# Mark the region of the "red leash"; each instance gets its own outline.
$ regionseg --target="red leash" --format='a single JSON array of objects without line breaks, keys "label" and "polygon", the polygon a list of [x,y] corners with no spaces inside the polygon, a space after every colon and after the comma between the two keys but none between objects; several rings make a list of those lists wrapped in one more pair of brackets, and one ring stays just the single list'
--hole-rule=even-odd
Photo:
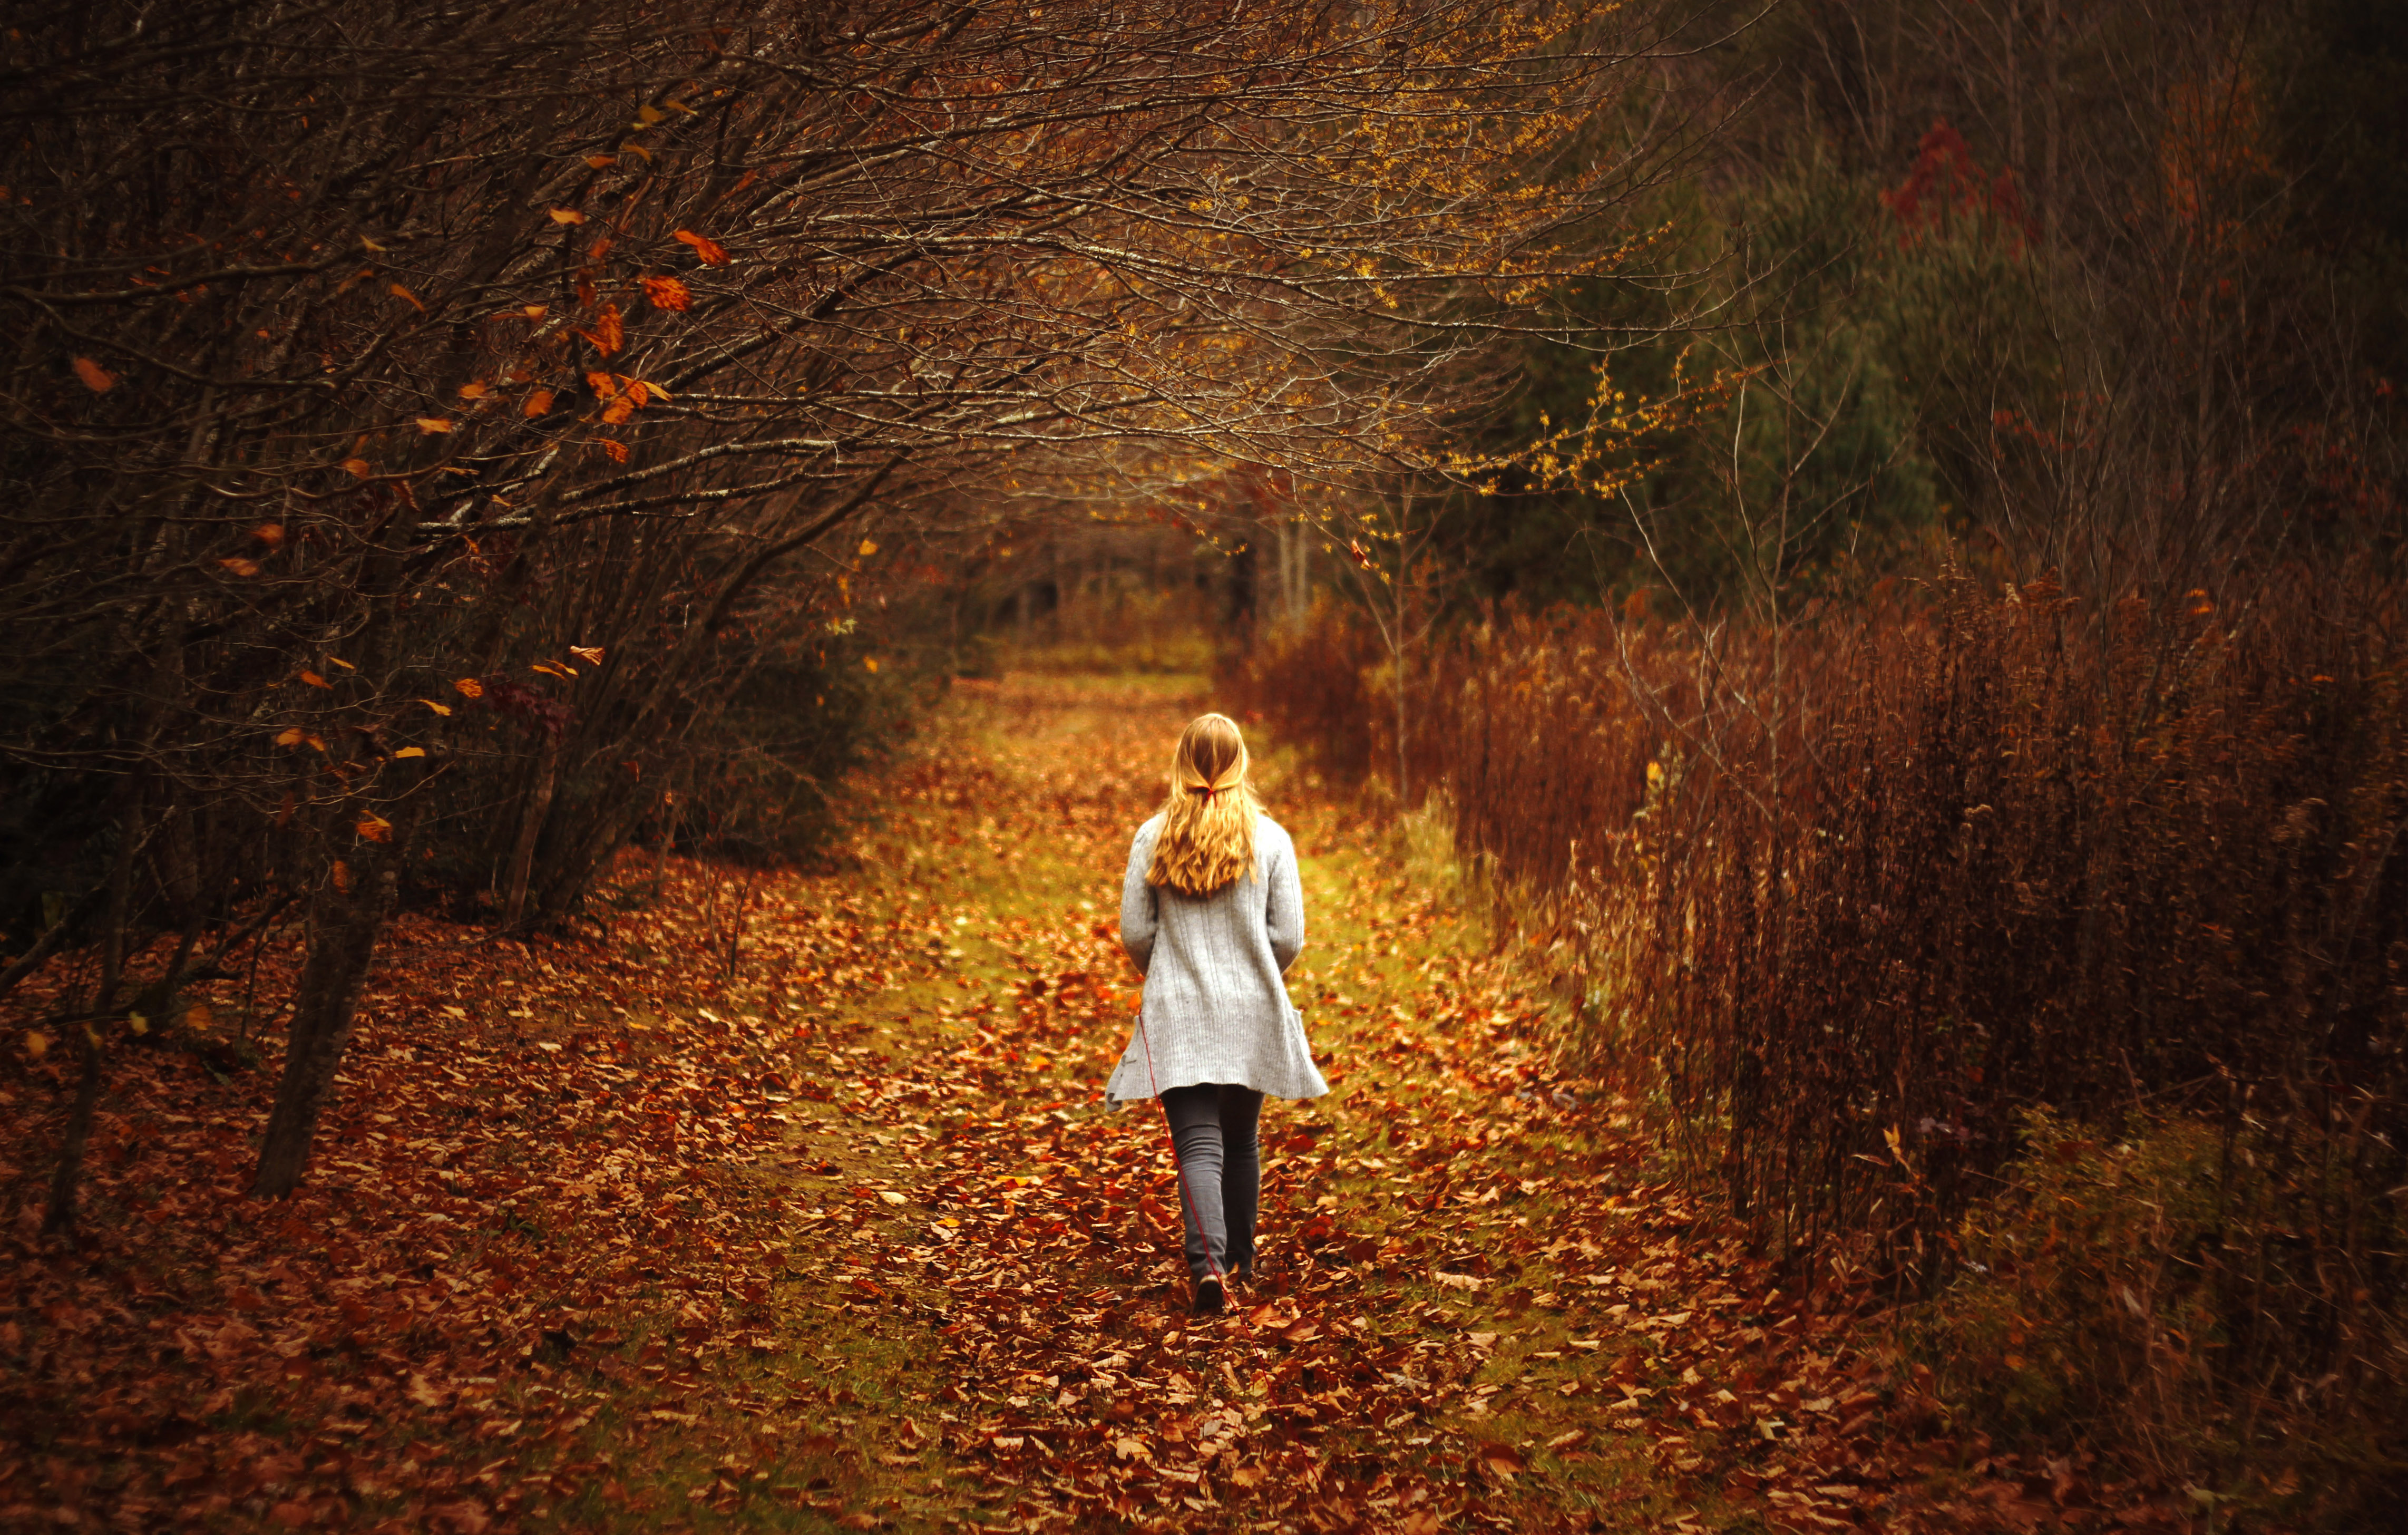
[{"label": "red leash", "polygon": [[[1168,1119],[1167,1103],[1163,1103],[1166,1129],[1170,1138],[1175,1171],[1182,1194],[1183,1217],[1194,1224],[1211,1278],[1222,1284],[1225,1296],[1226,1292],[1226,1276],[1211,1251],[1209,1236],[1201,1227],[1200,1218]],[[1137,1026],[1148,1067],[1149,1083],[1158,1103],[1163,1102],[1150,1049],[1150,1040],[1142,1017],[1141,991],[1137,1014]]]}]

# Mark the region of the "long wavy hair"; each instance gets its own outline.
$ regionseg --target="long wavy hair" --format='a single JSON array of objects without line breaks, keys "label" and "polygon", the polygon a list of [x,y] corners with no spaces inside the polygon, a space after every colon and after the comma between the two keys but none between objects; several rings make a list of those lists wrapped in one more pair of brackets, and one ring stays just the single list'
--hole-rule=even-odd
[{"label": "long wavy hair", "polygon": [[1260,803],[1247,776],[1249,759],[1239,726],[1226,715],[1210,712],[1194,720],[1182,730],[1174,752],[1169,792],[1147,878],[1149,883],[1192,896],[1206,896],[1241,878],[1253,878],[1254,864],[1254,832]]}]

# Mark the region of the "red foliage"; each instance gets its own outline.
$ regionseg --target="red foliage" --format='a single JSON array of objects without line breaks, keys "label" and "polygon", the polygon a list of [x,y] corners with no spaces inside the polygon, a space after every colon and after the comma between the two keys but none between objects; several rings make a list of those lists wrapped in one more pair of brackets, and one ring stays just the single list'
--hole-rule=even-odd
[{"label": "red foliage", "polygon": [[1911,248],[1928,234],[1944,232],[1955,219],[1971,219],[1983,227],[2003,230],[2013,252],[2020,256],[2026,241],[2037,236],[2037,226],[2026,211],[2011,168],[2001,168],[1993,178],[1979,165],[1964,139],[1944,119],[1936,119],[1918,145],[1918,155],[1906,179],[1897,188],[1882,191],[1880,200],[1900,224],[1899,249]]}]

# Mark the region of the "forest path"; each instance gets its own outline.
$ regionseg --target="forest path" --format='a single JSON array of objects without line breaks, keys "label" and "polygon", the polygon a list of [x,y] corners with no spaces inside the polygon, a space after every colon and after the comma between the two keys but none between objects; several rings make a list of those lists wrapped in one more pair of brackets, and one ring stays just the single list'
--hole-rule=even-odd
[{"label": "forest path", "polygon": [[[263,945],[258,977],[210,983],[108,1067],[73,1243],[38,1234],[39,1196],[74,1083],[67,1052],[31,1053],[0,1088],[0,1179],[15,1212],[0,1228],[0,1527],[418,1531],[984,1529],[1820,1529],[1892,1519],[1909,1458],[1883,1446],[1885,1400],[1914,1398],[1867,1360],[1839,1364],[1823,1297],[1788,1297],[1653,1170],[1655,1151],[1603,1086],[1557,1072],[1541,999],[1450,905],[1443,870],[1401,866],[1387,834],[1349,821],[1275,750],[1257,759],[1270,806],[1299,845],[1311,936],[1289,982],[1333,1092],[1267,1109],[1261,1277],[1227,1315],[1187,1318],[1174,1175],[1158,1110],[1102,1108],[1100,1083],[1127,1040],[1135,980],[1115,940],[1118,876],[1195,691],[1176,682],[1010,680],[961,685],[883,780],[847,868],[772,874],[653,854],[627,859],[580,932],[522,940],[415,913],[391,932],[302,1190],[282,1202],[246,1197],[300,944],[286,933]],[[10,998],[36,1018],[75,982],[69,959]]]},{"label": "forest path", "polygon": [[[1155,807],[1168,747],[1196,701],[1124,685],[1025,681],[968,686],[895,782],[889,819],[863,846],[888,924],[924,936],[933,969],[837,1020],[816,1062],[836,1092],[806,1137],[834,1162],[804,1179],[803,1268],[845,1341],[813,1352],[832,1400],[884,1407],[814,1442],[829,1451],[853,1439],[863,1516],[915,1521],[960,1513],[995,1526],[1436,1529],[1819,1526],[1846,1516],[1858,1490],[1758,1451],[1871,1399],[1818,1357],[1789,1361],[1761,1272],[1698,1230],[1678,1196],[1647,1177],[1648,1150],[1600,1088],[1550,1072],[1542,1010],[1444,897],[1305,790],[1275,753],[1257,776],[1300,849],[1311,939],[1289,982],[1334,1090],[1326,1099],[1267,1109],[1262,1276],[1224,1318],[1187,1318],[1173,1169],[1157,1110],[1104,1110],[1098,1089],[1127,1040],[1136,981],[1115,940],[1118,878],[1130,831]],[[1731,1443],[1780,1464],[1708,1485]],[[897,1335],[912,1336],[902,1390],[892,1381]]]}]

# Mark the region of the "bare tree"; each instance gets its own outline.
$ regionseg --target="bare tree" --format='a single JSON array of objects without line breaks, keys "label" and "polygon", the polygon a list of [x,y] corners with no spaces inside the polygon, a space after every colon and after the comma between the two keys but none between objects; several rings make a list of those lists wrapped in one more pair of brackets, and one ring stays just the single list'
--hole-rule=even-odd
[{"label": "bare tree", "polygon": [[300,1178],[407,849],[492,848],[505,921],[557,916],[650,813],[686,741],[772,645],[828,617],[852,567],[836,533],[1085,485],[1139,497],[1234,462],[1330,484],[1425,461],[1432,412],[1460,400],[1469,359],[1501,333],[1559,324],[1547,305],[1567,280],[1625,274],[1639,257],[1611,237],[1681,135],[1636,131],[1602,153],[1583,124],[1635,110],[1665,19],[1565,5],[977,6],[933,0],[738,7],[691,0],[604,11],[514,0],[467,12],[347,0],[301,11],[258,0],[162,8],[108,0],[19,17],[0,65],[0,293],[18,333],[0,389],[14,497],[1,514],[0,641],[16,663],[0,699],[0,764],[72,811],[99,781],[142,777],[124,835],[204,826],[121,900],[93,888],[120,949],[167,913],[192,934],[278,892],[306,898],[308,951],[258,1190],[279,1194]]}]

